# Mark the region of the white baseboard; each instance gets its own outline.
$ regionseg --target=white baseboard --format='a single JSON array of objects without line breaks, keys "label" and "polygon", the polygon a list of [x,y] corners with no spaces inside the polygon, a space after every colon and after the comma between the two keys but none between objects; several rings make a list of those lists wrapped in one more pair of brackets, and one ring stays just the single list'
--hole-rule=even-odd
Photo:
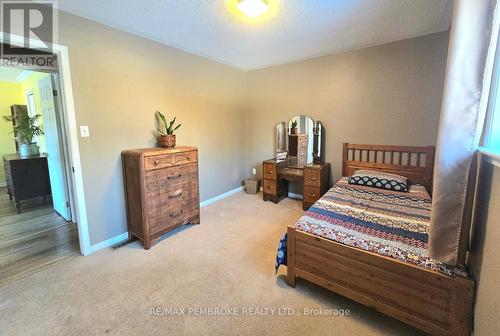
[{"label": "white baseboard", "polygon": [[88,251],[87,255],[94,253],[102,249],[115,245],[128,239],[128,232],[126,232],[121,234],[104,241],[96,244],[95,245],[91,245]]},{"label": "white baseboard", "polygon": [[244,187],[242,186],[239,187],[234,189],[214,197],[201,202],[199,207],[203,207],[223,199],[232,195],[239,192],[244,190]]}]

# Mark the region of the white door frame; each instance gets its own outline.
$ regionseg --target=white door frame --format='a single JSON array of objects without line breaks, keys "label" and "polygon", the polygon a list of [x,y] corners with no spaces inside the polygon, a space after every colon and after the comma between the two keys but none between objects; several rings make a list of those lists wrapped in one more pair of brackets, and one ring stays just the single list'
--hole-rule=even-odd
[{"label": "white door frame", "polygon": [[[84,187],[79,150],[77,125],[76,118],[71,80],[68,48],[62,45],[54,44],[52,46],[53,53],[57,56],[58,66],[59,83],[61,92],[62,112],[65,117],[63,121],[64,133],[66,134],[69,153],[68,162],[73,172],[70,177],[71,183],[71,189],[74,193],[73,197],[75,210],[73,217],[77,223],[79,239],[80,251],[83,256],[92,253],[88,228],[87,211],[85,202]],[[9,44],[20,47],[24,46],[25,38],[14,34],[9,34],[10,39]],[[37,40],[30,39],[30,47],[34,49],[41,48],[46,48],[46,45]],[[0,42],[5,43],[4,39],[5,33],[0,34]]]}]

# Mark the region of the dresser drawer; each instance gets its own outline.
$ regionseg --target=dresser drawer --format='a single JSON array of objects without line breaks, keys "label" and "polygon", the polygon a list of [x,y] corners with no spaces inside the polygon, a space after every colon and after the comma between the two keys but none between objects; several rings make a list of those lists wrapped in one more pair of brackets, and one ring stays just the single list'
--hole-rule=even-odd
[{"label": "dresser drawer", "polygon": [[309,186],[318,187],[318,189],[321,185],[320,176],[320,170],[316,169],[306,169],[308,168],[304,169],[304,185]]},{"label": "dresser drawer", "polygon": [[146,171],[160,169],[165,168],[197,162],[197,151],[191,151],[187,152],[178,153],[159,155],[146,157],[144,163]]},{"label": "dresser drawer", "polygon": [[189,151],[191,152],[187,152],[179,153],[175,154],[175,161],[177,165],[184,165],[197,162],[197,152],[195,151]]},{"label": "dresser drawer", "polygon": [[277,193],[277,182],[274,180],[264,179],[263,188],[263,192],[267,194],[276,195]]},{"label": "dresser drawer", "polygon": [[320,188],[318,187],[306,186],[305,184],[303,191],[303,193],[304,201],[313,203],[315,202],[321,197]]},{"label": "dresser drawer", "polygon": [[168,207],[172,202],[176,203],[181,202],[181,203],[189,199],[198,198],[198,181],[182,181],[184,182],[177,183],[161,189],[159,190],[157,189],[151,192],[146,192],[146,204],[148,209],[152,209],[155,207]]},{"label": "dresser drawer", "polygon": [[146,172],[145,177],[146,188],[146,193],[159,194],[172,191],[178,188],[182,184],[187,181],[193,180],[197,180],[198,172],[196,164],[188,164],[190,165],[177,166],[161,169]]},{"label": "dresser drawer", "polygon": [[266,179],[277,180],[277,170],[275,165],[263,163],[263,177]]},{"label": "dresser drawer", "polygon": [[194,199],[183,199],[182,201],[178,201],[174,206],[157,208],[148,211],[148,222],[150,229],[150,234],[158,233],[175,225],[184,224],[190,219],[191,219],[198,215],[199,211],[199,207],[198,198]]}]

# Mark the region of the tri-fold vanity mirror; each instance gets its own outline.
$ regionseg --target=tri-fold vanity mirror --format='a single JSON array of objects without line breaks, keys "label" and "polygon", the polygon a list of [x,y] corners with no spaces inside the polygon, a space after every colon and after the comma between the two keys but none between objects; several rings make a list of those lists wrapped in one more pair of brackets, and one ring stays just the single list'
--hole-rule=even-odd
[{"label": "tri-fold vanity mirror", "polygon": [[287,158],[291,160],[290,165],[295,165],[298,167],[302,167],[310,163],[320,163],[324,162],[324,129],[321,121],[315,121],[310,117],[303,115],[292,117],[287,123],[279,122],[276,126],[276,158],[280,160]]},{"label": "tri-fold vanity mirror", "polygon": [[279,122],[276,126],[276,138],[275,142],[276,158],[263,161],[263,197],[265,201],[270,200],[277,204],[283,198],[288,196],[289,182],[299,182],[302,187],[304,211],[327,191],[329,186],[330,164],[324,162],[325,148],[325,131],[321,122],[304,115],[293,116],[288,122]]}]

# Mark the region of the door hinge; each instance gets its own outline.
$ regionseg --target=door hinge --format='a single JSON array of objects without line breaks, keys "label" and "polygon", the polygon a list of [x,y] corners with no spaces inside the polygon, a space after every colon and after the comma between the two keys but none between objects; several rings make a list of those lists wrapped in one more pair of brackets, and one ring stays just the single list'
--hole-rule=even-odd
[{"label": "door hinge", "polygon": [[69,208],[70,208],[70,203],[68,200],[66,203],[66,207]]},{"label": "door hinge", "polygon": [[57,96],[58,94],[57,90],[53,90],[53,96]]},{"label": "door hinge", "polygon": [[75,169],[73,165],[71,168],[73,174],[74,172],[75,174]]}]

